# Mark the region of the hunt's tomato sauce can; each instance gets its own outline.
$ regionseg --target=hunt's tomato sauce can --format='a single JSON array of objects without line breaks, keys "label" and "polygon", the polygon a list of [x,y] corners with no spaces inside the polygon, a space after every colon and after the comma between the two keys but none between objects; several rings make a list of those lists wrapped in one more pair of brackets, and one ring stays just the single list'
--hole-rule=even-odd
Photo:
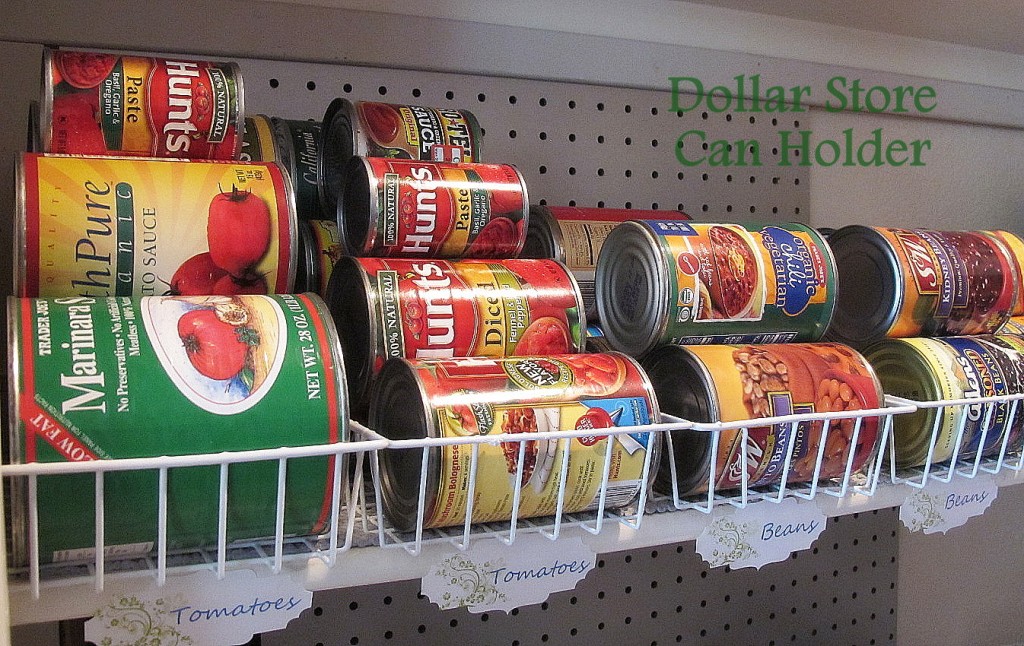
[{"label": "hunt's tomato sauce can", "polygon": [[709,224],[684,221],[630,221],[617,226],[604,241],[596,269],[596,294],[600,323],[614,348],[637,357],[660,344],[775,343],[818,340],[826,332],[836,301],[836,269],[830,250],[818,232],[800,223],[764,224]]},{"label": "hunt's tomato sauce can", "polygon": [[524,259],[461,261],[359,258],[345,257],[336,269],[326,297],[341,338],[354,408],[361,409],[371,380],[388,358],[444,358],[478,356],[495,357],[575,353],[584,351],[585,318],[580,292],[570,272],[557,261]]},{"label": "hunt's tomato sauce can", "polygon": [[514,166],[506,164],[462,164],[368,157],[354,157],[349,164],[342,199],[338,212],[339,229],[350,255],[419,258],[508,258],[517,257],[524,243],[528,217],[528,195],[523,177]]},{"label": "hunt's tomato sauce can", "polygon": [[595,272],[598,256],[605,240],[612,230],[623,222],[631,220],[690,220],[689,216],[681,211],[659,210],[644,210],[532,205],[525,241],[520,258],[550,258],[565,263],[577,279],[586,305],[588,317],[596,321]]},{"label": "hunt's tomato sauce can", "polygon": [[322,120],[323,127],[319,171],[319,192],[323,212],[329,217],[335,217],[347,164],[353,156],[363,156],[458,163],[482,161],[480,150],[482,132],[476,117],[469,110],[361,101],[354,103],[338,97],[329,106]]},{"label": "hunt's tomato sauce can", "polygon": [[23,155],[18,164],[16,248],[16,293],[21,296],[147,296],[174,293],[183,295],[285,293],[293,291],[297,246],[296,222],[289,179],[274,162],[216,162],[28,154]]},{"label": "hunt's tomato sauce can", "polygon": [[[731,422],[786,415],[828,412],[853,412],[881,407],[884,394],[874,371],[859,353],[843,345],[826,343],[752,345],[661,346],[645,357],[644,364],[663,412],[697,422]],[[722,430],[719,436],[714,473],[714,489],[733,489],[742,486],[744,452],[746,456],[747,484],[751,487],[780,482],[788,450],[793,449],[787,483],[813,480],[819,448],[824,440],[819,478],[843,477],[852,450],[851,474],[863,468],[875,452],[879,434],[878,417],[864,417],[854,444],[854,418],[841,418],[831,422],[824,438],[822,421],[763,426],[751,422],[745,445],[739,430]],[[677,485],[680,495],[707,490],[711,476],[711,433],[693,430],[671,431]],[[663,461],[655,481],[656,491],[672,494],[672,470],[668,460]]]},{"label": "hunt's tomato sauce can", "polygon": [[861,226],[855,225],[839,229],[828,239],[837,263],[842,288],[838,295],[835,318],[829,332],[830,338],[854,345],[863,345],[888,337],[909,337],[987,334],[996,332],[1011,315],[1017,301],[1019,288],[1010,254],[1005,244],[996,237],[977,232],[958,232]]},{"label": "hunt's tomato sauce can", "polygon": [[[338,338],[322,301],[315,295],[246,296],[225,297],[81,297],[9,300],[10,384],[9,456],[13,462],[58,462],[207,453],[320,444],[346,440],[348,412]],[[40,557],[44,562],[85,559],[94,546],[93,474],[38,477]],[[156,470],[111,472],[105,475],[106,549],[116,554],[148,552],[156,540],[158,506]],[[219,467],[172,468],[168,473],[168,542],[170,548],[212,545],[218,536]],[[228,494],[228,540],[273,536],[276,520],[277,460],[231,464]],[[285,533],[316,534],[325,528],[331,503],[332,457],[289,459],[286,478]],[[25,562],[25,483],[15,482],[12,519],[15,562]]]},{"label": "hunt's tomato sauce can", "polygon": [[[490,522],[510,519],[517,474],[521,488],[520,518],[555,514],[561,492],[564,496],[564,514],[596,508],[599,502],[602,478],[608,468],[607,508],[623,507],[634,501],[648,481],[645,466],[656,470],[658,445],[655,433],[638,432],[612,436],[600,435],[600,429],[647,424],[658,420],[658,409],[647,377],[631,358],[617,353],[495,359],[389,360],[375,382],[371,396],[370,425],[389,439],[456,438],[504,433],[521,434],[560,430],[595,429],[595,435],[551,440],[526,440],[520,465],[520,440],[479,445],[472,522]],[[461,524],[466,520],[472,446],[452,444],[433,448],[428,455],[424,527],[441,527]],[[382,455],[383,509],[390,522],[402,532],[416,526],[422,450],[388,449]],[[562,474],[564,451],[569,451],[568,473]],[[604,458],[612,442],[610,463]],[[564,492],[558,484],[565,477]]]},{"label": "hunt's tomato sauce can", "polygon": [[44,53],[40,123],[43,151],[54,153],[233,160],[238,158],[242,143],[244,113],[241,75],[237,64],[46,49]]}]

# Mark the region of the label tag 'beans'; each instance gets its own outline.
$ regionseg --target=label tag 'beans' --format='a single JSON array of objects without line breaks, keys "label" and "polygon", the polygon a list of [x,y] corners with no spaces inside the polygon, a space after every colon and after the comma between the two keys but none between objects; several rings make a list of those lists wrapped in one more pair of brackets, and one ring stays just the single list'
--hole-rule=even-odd
[{"label": "label tag 'beans'", "polygon": [[909,496],[900,507],[899,518],[910,531],[928,534],[940,532],[945,533],[951,529],[965,524],[969,518],[980,515],[985,512],[998,495],[998,487],[993,477],[988,475],[980,475],[971,479],[955,479],[947,484],[936,483]]},{"label": "label tag 'beans'", "polygon": [[816,505],[790,498],[778,504],[765,502],[750,505],[742,509],[716,509],[713,520],[696,539],[696,551],[713,567],[728,565],[732,568],[753,567],[758,569],[768,563],[786,561],[793,551],[808,549],[826,527],[827,518]]}]

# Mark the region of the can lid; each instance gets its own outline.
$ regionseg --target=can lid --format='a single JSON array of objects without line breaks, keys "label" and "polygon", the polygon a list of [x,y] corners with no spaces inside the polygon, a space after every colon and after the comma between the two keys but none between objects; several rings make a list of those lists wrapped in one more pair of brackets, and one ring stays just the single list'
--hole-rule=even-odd
[{"label": "can lid", "polygon": [[365,419],[368,391],[373,375],[373,366],[376,344],[379,337],[373,291],[370,287],[368,274],[356,258],[346,257],[341,259],[329,278],[324,298],[338,333],[344,359],[351,405],[359,419]]},{"label": "can lid", "polygon": [[551,211],[545,206],[531,205],[529,209],[529,217],[524,244],[519,258],[552,259],[565,263],[565,254],[562,231]]},{"label": "can lid", "polygon": [[340,97],[333,100],[329,105],[322,120],[317,167],[318,192],[322,213],[329,215],[337,213],[347,164],[356,152],[356,134],[354,130],[357,122],[354,116],[354,105],[348,100]]},{"label": "can lid", "polygon": [[356,256],[367,255],[374,245],[375,231],[371,229],[371,223],[375,228],[376,224],[377,192],[371,182],[371,170],[365,157],[352,157],[346,165],[344,174],[342,194],[336,209],[339,233],[339,237],[350,255]]},{"label": "can lid", "polygon": [[312,229],[313,225],[310,221],[298,220],[298,258],[295,275],[294,289],[296,292],[319,291],[320,277],[320,268],[317,254],[318,246]]},{"label": "can lid", "polygon": [[829,237],[828,243],[833,253],[838,273],[838,285],[835,310],[827,336],[840,342],[856,346],[884,338],[898,316],[903,301],[900,265],[894,249],[876,228],[857,225],[842,227]]}]

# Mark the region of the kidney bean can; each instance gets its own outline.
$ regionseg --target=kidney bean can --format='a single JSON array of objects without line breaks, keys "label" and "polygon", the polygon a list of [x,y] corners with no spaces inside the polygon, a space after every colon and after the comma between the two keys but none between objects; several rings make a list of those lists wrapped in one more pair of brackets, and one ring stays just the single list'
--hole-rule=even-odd
[{"label": "kidney bean can", "polygon": [[[662,346],[650,353],[643,361],[663,412],[697,422],[731,422],[768,417],[821,412],[851,412],[879,408],[884,396],[872,368],[859,353],[843,345],[826,343],[797,344]],[[818,478],[843,477],[852,450],[851,474],[864,467],[878,448],[879,424],[877,417],[864,417],[854,442],[855,419],[845,417],[831,422],[824,438],[822,421],[762,426],[751,423],[745,445],[739,430],[725,430],[720,433],[714,470],[714,488],[725,490],[743,486],[743,454],[746,459],[748,487],[778,483],[782,477],[788,451],[792,451],[787,483],[813,480],[820,444],[825,442]],[[711,479],[711,434],[700,430],[671,431],[678,492],[682,495],[707,490]],[[663,461],[655,481],[655,489],[666,493],[672,493],[672,471],[668,460]]]},{"label": "kidney bean can", "polygon": [[54,153],[234,160],[238,158],[241,147],[244,115],[242,80],[237,64],[46,49],[44,53],[40,124],[43,151]]},{"label": "kidney bean can", "polygon": [[513,259],[497,261],[460,261],[358,258],[347,257],[339,263],[328,289],[327,300],[340,334],[349,376],[349,389],[356,408],[360,410],[371,381],[389,357],[438,359],[470,356],[497,357],[583,352],[585,319],[580,292],[570,272],[560,263],[551,260]]},{"label": "kidney bean can", "polygon": [[601,248],[609,233],[622,222],[633,220],[690,220],[689,216],[681,211],[568,207],[531,205],[529,223],[523,248],[520,257],[527,258],[550,258],[565,263],[577,279],[586,305],[588,317],[594,321],[597,317],[595,294],[595,269]]},{"label": "kidney bean can", "polygon": [[262,161],[266,162],[278,160],[278,156],[271,118],[265,115],[259,114],[244,118],[243,140],[239,157],[239,161]]},{"label": "kidney bean can", "polygon": [[1011,266],[1018,285],[1017,299],[1013,309],[1012,316],[1019,316],[1024,315],[1024,240],[1018,235],[1004,230],[984,231],[983,233],[995,237],[1004,244],[1011,257]]},{"label": "kidney bean can", "polygon": [[26,153],[18,166],[18,205],[16,235],[16,293],[21,296],[147,296],[168,293],[197,294],[286,293],[292,291],[296,259],[296,224],[288,178],[274,162],[210,162],[146,159],[56,156]]},{"label": "kidney bean can", "polygon": [[1010,316],[1017,300],[1018,289],[1008,249],[999,239],[976,232],[953,232],[861,226],[855,225],[840,229],[828,239],[838,265],[841,288],[837,300],[835,317],[828,334],[832,339],[858,346],[887,337],[903,337],[987,334],[997,331]]},{"label": "kidney bean can", "polygon": [[596,271],[596,291],[598,315],[608,339],[616,349],[638,356],[660,344],[770,343],[818,340],[831,320],[836,296],[835,267],[829,249],[816,231],[802,224],[709,224],[680,221],[634,221],[621,224],[611,232],[603,245]]},{"label": "kidney bean can", "polygon": [[[328,443],[347,439],[348,413],[339,343],[322,301],[314,295],[216,297],[80,297],[9,300],[11,402],[8,447],[12,462],[56,462],[206,453]],[[44,562],[85,558],[94,544],[93,474],[38,477],[39,545]],[[157,472],[147,471],[110,472],[105,476],[106,548],[117,555],[147,551],[157,538]],[[219,467],[174,468],[168,472],[168,547],[211,545],[218,536]],[[275,532],[278,463],[274,460],[231,465],[228,493],[228,540],[272,536]],[[323,531],[331,498],[332,460],[321,457],[289,460],[286,479],[285,531],[291,535]],[[14,494],[14,561],[26,561],[24,489]]]},{"label": "kidney bean can", "polygon": [[300,253],[302,260],[298,264],[296,275],[296,292],[311,291],[323,296],[327,293],[327,286],[335,267],[344,256],[344,250],[341,244],[336,222],[332,220],[306,220],[299,223],[300,243]]},{"label": "kidney bean can", "polygon": [[425,258],[510,258],[518,255],[524,243],[528,217],[528,196],[523,178],[515,167],[507,164],[459,164],[365,157],[355,157],[349,164],[342,203],[338,212],[339,229],[350,255]]},{"label": "kidney bean can", "polygon": [[370,102],[352,102],[338,97],[329,106],[322,121],[323,126],[319,172],[319,192],[323,212],[331,216],[336,212],[346,167],[351,157],[362,156],[459,163],[481,161],[480,150],[482,132],[476,117],[468,110]]},{"label": "kidney bean can", "polygon": [[[310,120],[291,120],[274,117],[272,121],[280,163],[289,173],[295,193],[296,212],[299,218],[304,220],[321,219],[325,217],[321,212],[318,191],[318,167],[319,147],[321,140],[321,123]],[[336,212],[331,212],[327,217],[336,218]]]},{"label": "kidney bean can", "polygon": [[[600,429],[647,424],[658,419],[658,409],[645,374],[629,357],[616,353],[494,359],[409,360],[393,359],[386,364],[372,390],[369,425],[390,439],[457,438],[480,435],[531,433],[552,430],[595,429],[595,435],[557,440],[526,440],[520,465],[520,441],[479,445],[472,522],[490,522],[510,519],[517,474],[521,488],[519,517],[553,515],[558,509],[561,477],[565,477],[563,514],[597,508],[606,466],[608,470],[606,507],[615,508],[631,504],[646,485],[645,464],[656,469],[658,438],[652,433],[639,432],[615,436],[599,435]],[[440,527],[462,524],[467,516],[472,447],[453,443],[429,450],[423,527]],[[393,449],[382,455],[383,508],[387,517],[401,532],[416,527],[422,450]],[[569,473],[562,474],[564,451],[568,451]]]}]

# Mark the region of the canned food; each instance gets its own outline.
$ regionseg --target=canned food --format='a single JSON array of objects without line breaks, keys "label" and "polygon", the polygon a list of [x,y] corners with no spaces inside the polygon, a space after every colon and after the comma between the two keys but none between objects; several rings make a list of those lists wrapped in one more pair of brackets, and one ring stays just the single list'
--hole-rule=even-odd
[{"label": "canned food", "polygon": [[323,126],[319,172],[319,193],[323,213],[331,217],[336,213],[347,164],[352,156],[384,157],[424,161],[463,162],[480,162],[481,129],[475,116],[467,110],[434,108],[412,105],[402,105],[360,101],[353,103],[343,98],[336,98],[329,106],[322,121]]},{"label": "canned food", "polygon": [[241,148],[244,113],[241,74],[236,64],[45,49],[43,59],[43,85],[40,120],[43,151],[53,153],[237,160]]},{"label": "canned food", "polygon": [[184,162],[177,160],[58,156],[27,153],[19,160],[17,187],[16,293],[21,296],[152,296],[167,292],[187,295],[283,293],[292,292],[296,262],[296,224],[288,178],[274,162]]},{"label": "canned food", "polygon": [[1009,318],[1003,326],[998,332],[1000,334],[1005,334],[1024,335],[1024,316],[1014,316]]},{"label": "canned food", "polygon": [[[966,337],[886,339],[871,346],[864,353],[877,372],[885,391],[893,395],[917,401],[937,401],[1024,393],[1024,357],[1020,352],[1024,344],[1018,337]],[[931,463],[939,464],[950,460],[957,446],[959,423],[964,422],[957,457],[966,459],[976,457],[979,447],[984,457],[999,453],[1006,433],[1011,433],[1009,450],[1019,450],[1022,419],[1019,411],[1011,428],[1009,415],[1012,402],[999,402],[994,405],[990,417],[984,404],[922,408],[910,414],[894,416],[893,429],[897,467],[912,467],[927,464],[931,448]],[[985,444],[980,444],[984,432]]]},{"label": "canned food", "polygon": [[[630,357],[617,354],[558,355],[540,358],[421,360],[391,359],[373,385],[369,425],[389,439],[457,438],[477,435],[533,433],[540,431],[595,429],[595,435],[566,439],[513,441],[478,445],[475,494],[472,503],[472,521],[483,523],[510,519],[516,482],[521,486],[519,517],[554,515],[561,497],[566,514],[597,508],[607,468],[606,508],[618,508],[632,503],[646,485],[644,465],[650,450],[650,469],[656,469],[658,438],[652,433],[639,432],[612,436],[599,435],[599,429],[646,424],[658,419],[658,408],[646,376]],[[464,523],[467,514],[472,446],[452,444],[428,450],[423,527],[443,527]],[[416,527],[422,451],[393,448],[383,452],[381,476],[384,513],[400,532]],[[569,473],[562,475],[564,451],[569,451]],[[564,492],[558,484],[565,477]]]},{"label": "canned food", "polygon": [[524,243],[528,217],[528,196],[523,178],[515,166],[504,164],[454,164],[356,156],[349,164],[338,219],[340,232],[350,255],[433,258],[510,258],[518,255]]},{"label": "canned food", "polygon": [[877,227],[850,226],[840,229],[828,240],[835,256],[842,288],[838,293],[835,318],[829,330],[830,338],[854,345],[862,345],[888,337],[904,337],[984,334],[996,332],[1009,317],[1017,300],[1018,288],[1007,247],[995,238],[976,232],[947,232]]},{"label": "canned food", "polygon": [[277,161],[278,155],[272,125],[270,117],[259,114],[244,118],[244,124],[242,145],[239,157],[239,161]]},{"label": "canned food", "polygon": [[25,151],[30,152],[40,152],[42,146],[40,138],[40,109],[38,101],[31,101],[29,105],[27,138]]},{"label": "canned food", "polygon": [[830,251],[817,232],[803,224],[701,224],[682,221],[634,221],[621,224],[607,237],[599,258],[596,273],[597,308],[602,326],[614,348],[638,356],[660,344],[772,343],[817,340],[822,336],[831,318],[836,296],[835,266]]},{"label": "canned food", "polygon": [[[295,193],[296,210],[299,219],[308,220],[320,219],[326,216],[321,213],[318,191],[318,161],[321,136],[321,123],[310,120],[288,120],[275,117],[272,120],[279,162],[289,173]],[[327,217],[332,219],[336,218],[336,212],[331,212]]]},{"label": "canned food", "polygon": [[547,260],[461,261],[353,258],[348,256],[340,262],[329,285],[326,298],[340,334],[354,407],[361,411],[371,381],[389,357],[438,359],[469,356],[499,357],[583,352],[585,320],[579,291],[570,272],[558,262]]},{"label": "canned food", "polygon": [[[871,367],[859,353],[845,346],[831,343],[798,344],[663,346],[650,353],[643,361],[663,412],[696,422],[729,422],[778,416],[827,412],[850,412],[879,408],[883,400],[883,392]],[[874,455],[879,437],[878,417],[864,417],[854,445],[853,433],[857,420],[843,417],[832,421],[825,436],[823,421],[758,426],[751,424],[745,445],[740,430],[721,430],[717,445],[714,484],[716,491],[742,487],[744,454],[748,487],[773,484],[781,481],[788,451],[792,451],[787,483],[812,481],[821,442],[825,441],[818,478],[843,477],[852,450],[851,474],[863,468]],[[683,495],[707,490],[711,479],[712,433],[693,430],[670,431],[679,494]],[[655,480],[655,490],[672,493],[672,465],[664,460]]]},{"label": "canned food", "polygon": [[[8,300],[8,318],[11,346],[9,452],[13,462],[56,462],[205,453],[319,444],[346,440],[348,412],[339,342],[322,301],[314,295],[215,297],[82,297]],[[40,559],[45,562],[84,558],[94,544],[93,474],[38,477]],[[105,474],[105,549],[112,554],[135,554],[152,548],[157,526],[156,470],[115,472]],[[219,467],[211,466],[168,470],[168,548],[213,545],[218,536]],[[269,536],[276,532],[277,460],[234,464],[230,468],[228,540]],[[288,460],[284,532],[292,534],[316,533],[324,530],[331,499],[332,459],[319,457]],[[25,563],[26,515],[24,481],[15,479],[12,518],[13,561]]]},{"label": "canned food", "polygon": [[523,248],[520,257],[527,258],[550,258],[565,263],[573,273],[580,287],[589,318],[593,320],[597,318],[595,295],[595,270],[600,250],[609,233],[620,223],[630,220],[690,220],[689,216],[681,211],[567,207],[531,205],[529,223]]},{"label": "canned food", "polygon": [[586,351],[589,353],[604,353],[614,351],[606,336],[600,326],[591,324],[586,327]]},{"label": "canned food", "polygon": [[1003,242],[1011,258],[1011,266],[1018,285],[1018,296],[1012,312],[1014,316],[1024,315],[1024,241],[1017,234],[1002,230],[982,232],[997,238]]},{"label": "canned food", "polygon": [[327,294],[327,286],[335,267],[344,256],[336,222],[332,220],[307,220],[299,222],[300,243],[299,247],[302,261],[298,263],[296,274],[296,292],[314,292],[323,296]]}]

